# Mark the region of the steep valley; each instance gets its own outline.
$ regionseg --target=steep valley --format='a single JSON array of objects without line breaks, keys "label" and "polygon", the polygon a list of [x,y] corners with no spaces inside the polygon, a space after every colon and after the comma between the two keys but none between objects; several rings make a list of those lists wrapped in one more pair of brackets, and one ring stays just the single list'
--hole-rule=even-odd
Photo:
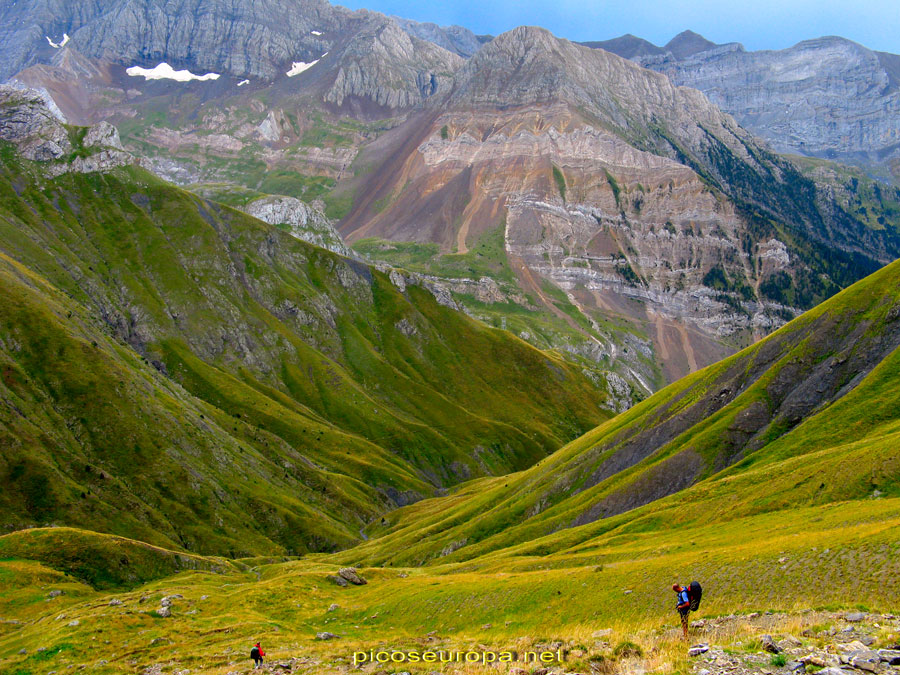
[{"label": "steep valley", "polygon": [[[588,375],[557,356],[537,351],[507,333],[484,326],[445,306],[423,285],[309,245],[277,227],[183,191],[134,166],[113,167],[106,173],[78,172],[100,148],[78,146],[79,130],[66,129],[47,113],[40,100],[2,88],[7,119],[26,120],[14,140],[19,147],[56,148],[74,138],[74,155],[36,163],[22,159],[8,134],[3,149],[0,245],[4,258],[6,296],[4,332],[6,442],[3,473],[13,488],[5,493],[5,529],[45,523],[75,524],[209,553],[331,549],[359,540],[359,528],[385,510],[476,475],[504,473],[530,464],[607,417],[602,373]],[[159,467],[153,480],[141,475],[147,463]],[[325,517],[325,526],[315,524],[314,514]],[[240,535],[254,530],[255,541]]]},{"label": "steep valley", "polygon": [[[896,263],[773,334],[762,343],[670,387],[521,474],[474,482],[389,515],[387,524],[373,524],[369,543],[337,554],[227,560],[186,555],[112,537],[63,528],[29,530],[0,537],[4,615],[17,617],[0,638],[2,666],[24,674],[87,665],[105,672],[245,672],[247,642],[261,640],[277,669],[301,673],[341,673],[371,650],[395,655],[434,652],[552,652],[548,672],[638,671],[739,673],[791,672],[785,654],[816,669],[818,662],[854,675],[865,660],[886,675],[900,628],[892,611],[898,601],[898,511],[900,468],[897,455],[898,267]],[[587,493],[571,477],[604,470],[636,439],[676,437],[684,456],[714,437],[743,443],[742,458],[727,468],[714,470],[670,496],[627,511],[573,523]],[[704,600],[690,630],[701,658],[688,654],[667,594],[671,580],[701,578]],[[754,436],[743,431],[759,414],[759,404],[800,373],[801,385],[783,400],[770,424]],[[653,494],[655,465],[651,460],[607,482],[614,490],[629,482],[631,495]],[[440,672],[492,673],[498,666],[442,664]],[[366,583],[338,585],[339,569],[350,563]],[[734,377],[747,381],[740,393],[719,388]],[[435,672],[433,665],[405,662],[405,672]],[[678,459],[679,453],[664,445],[655,459]],[[820,358],[834,336],[833,355]],[[382,672],[370,661],[362,672]],[[609,452],[608,438],[623,444]],[[453,544],[461,533],[472,541]]]}]

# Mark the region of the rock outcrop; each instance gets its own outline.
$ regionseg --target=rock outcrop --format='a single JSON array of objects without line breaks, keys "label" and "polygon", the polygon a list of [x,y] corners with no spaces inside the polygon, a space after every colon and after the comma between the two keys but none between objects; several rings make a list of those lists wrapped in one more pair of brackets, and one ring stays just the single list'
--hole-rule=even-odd
[{"label": "rock outcrop", "polygon": [[257,199],[242,207],[243,211],[269,224],[286,228],[288,232],[297,238],[342,255],[349,257],[356,257],[354,253],[347,247],[329,219],[319,210],[295,198],[275,195]]},{"label": "rock outcrop", "polygon": [[62,121],[47,104],[45,97],[39,91],[23,89],[0,85],[0,109],[3,113],[0,117],[0,139],[15,143],[24,158],[34,161],[48,161],[61,159],[72,151],[72,146]]},{"label": "rock outcrop", "polygon": [[48,175],[54,176],[71,171],[82,173],[102,171],[134,163],[136,159],[123,149],[118,132],[111,124],[104,122],[87,129],[78,141],[79,133],[71,136],[60,115],[47,102],[43,92],[6,85],[0,85],[0,139],[14,143],[24,158],[46,164],[45,171]]}]

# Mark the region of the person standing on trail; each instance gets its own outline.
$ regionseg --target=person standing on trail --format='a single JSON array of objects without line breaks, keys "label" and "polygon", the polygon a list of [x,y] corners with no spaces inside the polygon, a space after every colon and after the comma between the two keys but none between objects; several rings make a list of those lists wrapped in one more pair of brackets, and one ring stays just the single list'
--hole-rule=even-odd
[{"label": "person standing on trail", "polygon": [[683,636],[686,641],[688,637],[688,617],[691,610],[691,603],[688,588],[682,586],[677,583],[673,585],[673,590],[677,594],[676,608],[680,614],[683,631]]},{"label": "person standing on trail", "polygon": [[255,664],[254,668],[259,668],[263,663],[263,658],[265,654],[258,641],[251,650],[250,655]]}]

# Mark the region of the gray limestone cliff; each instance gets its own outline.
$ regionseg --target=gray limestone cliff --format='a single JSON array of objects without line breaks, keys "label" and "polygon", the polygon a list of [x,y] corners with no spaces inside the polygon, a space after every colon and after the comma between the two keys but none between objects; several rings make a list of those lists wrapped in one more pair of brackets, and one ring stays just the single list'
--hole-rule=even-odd
[{"label": "gray limestone cliff", "polygon": [[99,2],[44,0],[4,0],[0,5],[0,37],[6,46],[0,59],[0,79],[7,79],[27,65],[47,61],[54,51],[47,38],[58,42],[64,33],[70,36],[69,44],[80,53],[90,57],[112,60],[127,65],[144,65],[167,61],[172,65],[243,76],[272,78],[293,61],[311,61],[329,49],[341,35],[365,18],[321,0],[266,0],[262,2],[231,2],[195,0],[107,0]]},{"label": "gray limestone cliff", "polygon": [[414,107],[431,97],[448,91],[452,85],[454,74],[463,62],[462,58],[432,43],[413,36],[406,32],[393,20],[385,19],[361,30],[350,41],[340,54],[333,82],[324,95],[324,101],[340,106],[361,99],[389,109]]},{"label": "gray limestone cliff", "polygon": [[715,104],[735,117],[741,125],[770,142],[777,151],[834,159],[865,165],[900,159],[900,56],[876,51],[840,37],[825,37],[805,41],[783,50],[748,51],[738,43],[717,45],[694,33],[684,32],[662,48],[630,36],[589,44],[615,53],[668,76],[675,84],[699,89]]},{"label": "gray limestone cliff", "polygon": [[461,26],[442,26],[429,22],[419,22],[394,16],[393,19],[407,32],[416,37],[433,43],[464,58],[468,58],[478,51],[482,44],[481,40],[470,30]]}]

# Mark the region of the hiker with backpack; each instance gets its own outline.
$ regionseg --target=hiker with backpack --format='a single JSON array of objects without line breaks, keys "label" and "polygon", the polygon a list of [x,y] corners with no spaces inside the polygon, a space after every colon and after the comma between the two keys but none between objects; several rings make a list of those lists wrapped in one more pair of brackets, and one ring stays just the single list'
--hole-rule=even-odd
[{"label": "hiker with backpack", "polygon": [[690,611],[698,611],[702,594],[702,588],[698,582],[693,581],[686,587],[677,583],[673,585],[673,590],[677,594],[676,607],[680,615],[683,631],[683,637],[687,641],[689,624],[688,619]]},{"label": "hiker with backpack", "polygon": [[258,641],[251,650],[250,656],[255,664],[254,668],[259,668],[263,663],[263,657],[265,656],[265,652],[262,649]]}]

